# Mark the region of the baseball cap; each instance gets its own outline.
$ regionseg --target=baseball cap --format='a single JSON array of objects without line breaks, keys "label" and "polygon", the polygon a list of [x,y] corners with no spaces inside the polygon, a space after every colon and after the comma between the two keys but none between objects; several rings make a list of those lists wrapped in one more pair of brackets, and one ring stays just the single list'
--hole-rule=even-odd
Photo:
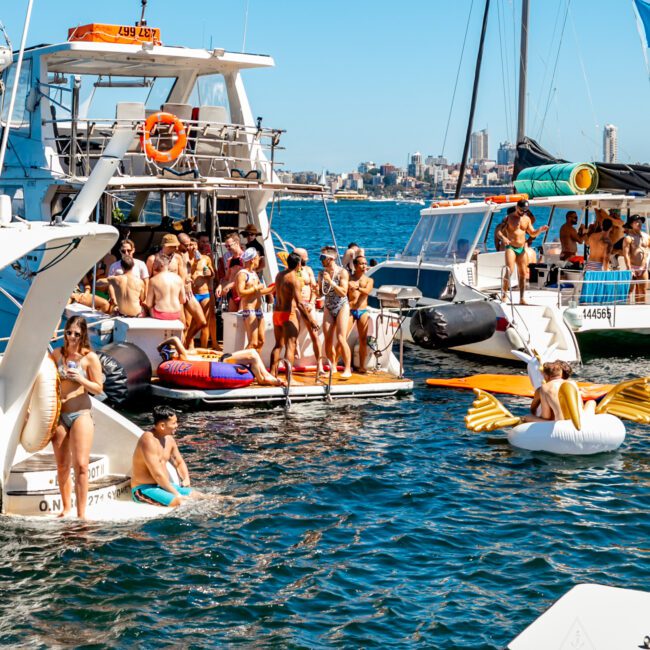
[{"label": "baseball cap", "polygon": [[251,247],[245,250],[241,256],[241,258],[243,262],[248,262],[252,260],[256,257],[258,256],[258,252],[255,248]]},{"label": "baseball cap", "polygon": [[517,202],[517,207],[523,210],[528,210],[529,206],[529,204],[528,200],[522,199]]}]

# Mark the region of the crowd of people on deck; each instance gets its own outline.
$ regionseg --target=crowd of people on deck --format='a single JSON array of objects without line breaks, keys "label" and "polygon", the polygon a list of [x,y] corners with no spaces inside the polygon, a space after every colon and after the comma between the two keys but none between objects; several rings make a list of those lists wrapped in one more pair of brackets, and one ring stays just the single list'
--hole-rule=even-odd
[{"label": "crowd of people on deck", "polygon": [[[232,232],[225,237],[221,255],[213,255],[208,234],[164,233],[158,250],[149,254],[144,261],[135,257],[136,247],[132,239],[126,238],[119,243],[119,260],[108,254],[83,280],[79,290],[72,295],[71,300],[115,316],[134,318],[143,317],[182,322],[184,327],[181,345],[191,353],[197,343],[202,348],[217,347],[217,310],[239,313],[246,340],[246,348],[261,354],[266,339],[265,312],[271,311],[275,341],[271,354],[271,374],[277,378],[282,359],[294,365],[299,334],[305,330],[311,341],[318,373],[325,372],[330,361],[335,368],[339,358],[343,366],[340,379],[352,377],[352,354],[348,340],[353,330],[357,328],[359,344],[359,360],[356,371],[365,374],[368,354],[368,299],[373,287],[373,280],[365,274],[369,265],[362,248],[355,243],[350,244],[341,258],[335,247],[325,246],[320,253],[321,270],[317,273],[310,267],[307,249],[297,248],[283,257],[285,268],[278,273],[274,282],[263,282],[263,271],[266,267],[265,248],[258,238],[261,233],[250,223],[240,232]],[[322,319],[316,319],[316,312],[323,309]]]},{"label": "crowd of people on deck", "polygon": [[[650,260],[650,237],[643,229],[645,217],[634,214],[623,220],[618,209],[607,210],[595,208],[596,220],[587,227],[583,224],[576,228],[579,221],[577,211],[569,210],[565,216],[565,221],[560,230],[561,261],[576,264],[588,271],[630,270],[633,282],[630,291],[637,304],[646,302],[648,271]],[[510,288],[510,277],[517,268],[520,303],[525,304],[525,287],[530,274],[530,265],[537,263],[537,254],[533,245],[534,239],[547,230],[549,226],[534,227],[535,221],[527,200],[520,200],[515,206],[508,208],[505,218],[494,230],[494,243],[497,251],[504,251],[506,271],[502,287],[504,301]],[[578,254],[579,244],[585,244],[588,252],[586,259]]]}]

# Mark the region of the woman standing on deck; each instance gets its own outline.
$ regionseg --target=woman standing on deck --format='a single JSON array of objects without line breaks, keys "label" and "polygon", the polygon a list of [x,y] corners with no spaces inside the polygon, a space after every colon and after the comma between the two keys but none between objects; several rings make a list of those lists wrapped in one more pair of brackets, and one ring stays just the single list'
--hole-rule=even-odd
[{"label": "woman standing on deck", "polygon": [[52,357],[56,364],[61,382],[61,412],[58,426],[52,441],[57,465],[58,481],[63,504],[62,517],[71,510],[71,484],[70,467],[74,467],[76,504],[78,518],[85,518],[88,494],[88,467],[94,432],[94,423],[91,413],[91,403],[89,393],[98,394],[103,390],[102,372],[99,358],[91,349],[88,337],[86,320],[80,316],[74,316],[66,322],[63,347],[53,351]]}]

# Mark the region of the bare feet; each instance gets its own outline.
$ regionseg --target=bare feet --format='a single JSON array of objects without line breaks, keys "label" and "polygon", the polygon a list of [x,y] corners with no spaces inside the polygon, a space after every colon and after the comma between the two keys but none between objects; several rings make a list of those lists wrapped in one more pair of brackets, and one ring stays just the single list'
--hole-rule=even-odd
[{"label": "bare feet", "polygon": [[359,368],[355,371],[359,374],[366,374],[369,372],[364,368]]},{"label": "bare feet", "polygon": [[69,509],[61,512],[57,517],[58,518],[63,518],[67,517],[70,513],[70,511]]},{"label": "bare feet", "polygon": [[348,379],[352,377],[352,374],[351,370],[347,370],[340,374],[340,379]]},{"label": "bare feet", "polygon": [[519,304],[522,305],[526,305],[526,307],[529,303],[523,298],[521,298]]}]

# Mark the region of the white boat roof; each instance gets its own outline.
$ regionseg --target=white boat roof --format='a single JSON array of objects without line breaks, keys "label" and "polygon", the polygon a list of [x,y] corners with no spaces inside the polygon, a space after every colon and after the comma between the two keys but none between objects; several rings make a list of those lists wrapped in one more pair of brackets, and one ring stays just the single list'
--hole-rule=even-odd
[{"label": "white boat roof", "polygon": [[[638,196],[622,194],[600,193],[578,195],[542,197],[529,199],[530,207],[557,207],[563,209],[570,209],[581,210],[589,202],[591,207],[631,209],[640,213],[650,213],[650,196]],[[489,208],[499,211],[515,205],[515,201],[497,204],[484,201],[472,202],[462,205],[435,208],[427,207],[420,211],[421,216],[433,216],[454,213],[461,213],[484,212]]]},{"label": "white boat roof", "polygon": [[170,46],[148,46],[124,44],[75,41],[58,44],[38,46],[25,51],[25,58],[42,58],[46,60],[49,72],[85,75],[106,75],[133,77],[175,77],[184,69],[195,71],[199,75],[224,73],[240,69],[274,67],[273,57],[265,55],[225,52],[221,49],[209,50]]}]

